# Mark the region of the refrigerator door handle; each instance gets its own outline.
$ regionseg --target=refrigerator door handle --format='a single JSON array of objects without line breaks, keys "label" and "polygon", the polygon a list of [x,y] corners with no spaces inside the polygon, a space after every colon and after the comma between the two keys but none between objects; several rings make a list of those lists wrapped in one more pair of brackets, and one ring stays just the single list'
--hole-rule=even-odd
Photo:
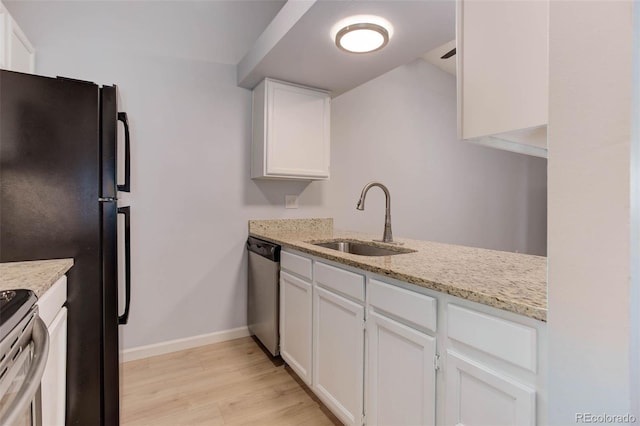
[{"label": "refrigerator door handle", "polygon": [[125,276],[125,304],[124,313],[118,317],[118,323],[122,325],[127,324],[129,315],[131,295],[131,261],[130,238],[130,205],[125,207],[118,207],[117,213],[124,215],[125,223]]},{"label": "refrigerator door handle", "polygon": [[130,192],[130,134],[128,121],[128,117],[126,112],[117,112],[117,120],[122,122],[124,126],[125,144],[125,181],[123,185],[117,185],[117,190],[123,192]]}]

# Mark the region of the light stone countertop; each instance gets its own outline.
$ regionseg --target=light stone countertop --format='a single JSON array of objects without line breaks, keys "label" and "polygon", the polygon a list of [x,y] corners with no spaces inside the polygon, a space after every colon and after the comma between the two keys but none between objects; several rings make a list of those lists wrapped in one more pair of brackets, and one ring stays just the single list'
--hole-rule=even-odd
[{"label": "light stone countertop", "polygon": [[73,259],[65,258],[67,259],[59,259],[32,261],[0,263],[0,291],[12,289],[26,289],[34,291],[38,299],[61,277],[72,267],[74,263]]},{"label": "light stone countertop", "polygon": [[546,321],[547,309],[547,257],[537,256],[401,238],[393,239],[405,243],[399,247],[416,250],[417,252],[390,256],[370,257],[355,255],[313,245],[308,242],[320,242],[333,239],[364,240],[370,241],[382,236],[334,230],[332,219],[297,219],[289,220],[249,221],[249,234],[305,253],[430,289],[526,316],[541,321]]}]

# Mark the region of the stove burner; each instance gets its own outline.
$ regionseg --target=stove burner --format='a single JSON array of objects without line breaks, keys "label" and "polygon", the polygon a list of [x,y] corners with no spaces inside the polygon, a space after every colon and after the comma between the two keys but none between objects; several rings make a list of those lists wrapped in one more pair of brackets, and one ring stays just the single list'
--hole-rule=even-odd
[{"label": "stove burner", "polygon": [[0,291],[0,341],[27,315],[31,308],[35,305],[37,298],[33,292],[29,290],[20,289],[18,290],[8,290]]},{"label": "stove burner", "polygon": [[7,290],[0,292],[0,302],[3,307],[7,302],[9,302],[16,296],[16,292],[12,290]]}]

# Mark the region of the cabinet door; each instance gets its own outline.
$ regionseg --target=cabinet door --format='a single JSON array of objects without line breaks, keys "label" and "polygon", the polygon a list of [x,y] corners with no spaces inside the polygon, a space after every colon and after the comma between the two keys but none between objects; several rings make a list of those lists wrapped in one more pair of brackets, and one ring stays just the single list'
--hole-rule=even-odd
[{"label": "cabinet door", "polygon": [[312,338],[312,285],[285,272],[281,272],[280,277],[280,351],[282,357],[306,384],[311,386]]},{"label": "cabinet door", "polygon": [[34,73],[34,64],[35,50],[18,25],[1,3],[0,6],[0,68],[26,73]]},{"label": "cabinet door", "polygon": [[329,105],[330,99],[327,93],[271,81],[267,81],[267,156],[266,160],[267,174],[274,175],[327,178],[329,174],[329,145],[330,141],[329,128]]},{"label": "cabinet door", "polygon": [[535,422],[535,390],[524,385],[475,361],[464,357],[450,350],[447,354],[446,371],[446,425],[454,425],[473,426],[477,425],[498,426],[508,425],[517,426],[533,426]]},{"label": "cabinet door", "polygon": [[329,178],[330,146],[330,97],[328,92],[265,78],[253,91],[253,130],[251,154],[251,178],[297,179],[312,180]]},{"label": "cabinet door", "polygon": [[48,356],[45,370],[41,380],[42,402],[42,425],[65,425],[66,389],[66,360],[67,326],[67,308],[63,307],[48,327],[48,331],[50,336],[50,343]]},{"label": "cabinet door", "polygon": [[435,383],[436,377],[434,363],[436,352],[436,339],[369,310],[367,321],[368,353],[367,389],[367,402],[366,409],[368,425],[435,425]]},{"label": "cabinet door", "polygon": [[364,307],[326,290],[316,286],[314,292],[314,371],[313,390],[320,398],[344,424],[362,426],[364,379]]},{"label": "cabinet door", "polygon": [[[548,95],[548,1],[542,0],[509,1],[497,0],[489,1],[457,0],[457,62],[459,135],[462,140],[547,125]],[[546,149],[546,136],[543,140]]]}]

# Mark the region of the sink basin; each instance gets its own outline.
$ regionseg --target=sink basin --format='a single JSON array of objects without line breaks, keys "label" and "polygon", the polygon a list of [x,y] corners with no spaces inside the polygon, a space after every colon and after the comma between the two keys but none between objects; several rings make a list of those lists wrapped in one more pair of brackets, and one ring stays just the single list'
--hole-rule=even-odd
[{"label": "sink basin", "polygon": [[360,242],[344,240],[336,240],[336,241],[313,243],[312,244],[317,246],[331,249],[347,253],[365,256],[386,256],[410,253],[416,252],[414,250],[398,247],[388,248],[382,247],[366,242]]}]

